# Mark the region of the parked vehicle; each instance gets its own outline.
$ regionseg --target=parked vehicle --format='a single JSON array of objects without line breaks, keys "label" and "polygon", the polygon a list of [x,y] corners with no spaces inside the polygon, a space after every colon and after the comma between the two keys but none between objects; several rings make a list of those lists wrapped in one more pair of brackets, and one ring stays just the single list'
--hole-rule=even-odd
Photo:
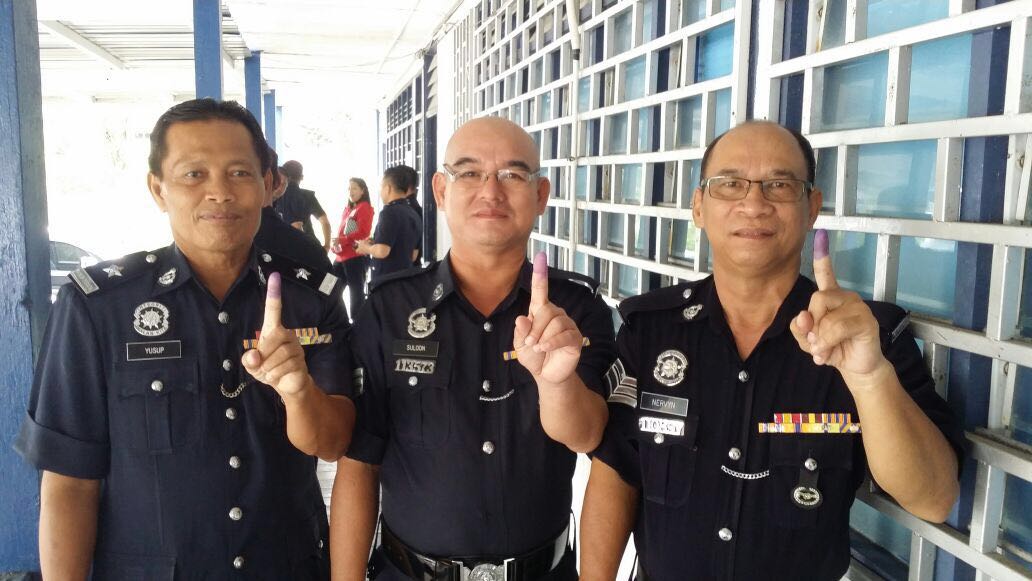
[{"label": "parked vehicle", "polygon": [[79,268],[93,265],[101,261],[100,257],[88,251],[68,243],[51,240],[49,244],[50,250],[50,268],[52,289],[51,294],[51,302],[55,301],[60,287],[69,281],[68,274]]}]

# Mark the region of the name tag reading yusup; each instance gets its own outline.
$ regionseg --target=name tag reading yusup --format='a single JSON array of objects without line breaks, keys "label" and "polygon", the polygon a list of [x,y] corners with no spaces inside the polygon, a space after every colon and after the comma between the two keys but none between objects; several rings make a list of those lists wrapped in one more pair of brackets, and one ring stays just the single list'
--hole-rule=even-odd
[{"label": "name tag reading yusup", "polygon": [[684,436],[685,421],[666,418],[644,417],[639,417],[639,427],[640,431],[652,433],[658,433],[675,436]]},{"label": "name tag reading yusup", "polygon": [[439,349],[439,341],[395,340],[393,343],[393,354],[399,356],[407,356],[426,357],[433,358],[437,357]]},{"label": "name tag reading yusup", "polygon": [[131,342],[126,344],[126,353],[127,361],[157,360],[162,359],[178,359],[182,357],[181,340],[173,340],[171,341],[147,342]]},{"label": "name tag reading yusup", "polygon": [[657,394],[649,392],[641,392],[639,408],[643,410],[658,412],[681,416],[687,416],[687,412],[689,401],[687,398],[682,398]]}]

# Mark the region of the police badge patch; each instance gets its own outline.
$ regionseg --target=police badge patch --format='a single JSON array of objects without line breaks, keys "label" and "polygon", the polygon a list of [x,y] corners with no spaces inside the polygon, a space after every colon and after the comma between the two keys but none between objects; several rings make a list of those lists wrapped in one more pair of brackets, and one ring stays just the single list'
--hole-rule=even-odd
[{"label": "police badge patch", "polygon": [[419,308],[412,312],[408,318],[408,332],[412,337],[420,339],[427,337],[435,331],[436,327],[435,322],[437,316],[432,314],[427,317],[427,308]]},{"label": "police badge patch", "polygon": [[170,315],[168,309],[160,303],[154,302],[146,302],[139,305],[134,312],[133,326],[138,334],[149,337],[160,336],[168,330]]},{"label": "police badge patch", "polygon": [[656,367],[654,368],[653,375],[656,380],[666,386],[675,386],[683,381],[685,371],[688,365],[688,360],[684,354],[676,350],[667,350],[660,354],[657,359]]}]

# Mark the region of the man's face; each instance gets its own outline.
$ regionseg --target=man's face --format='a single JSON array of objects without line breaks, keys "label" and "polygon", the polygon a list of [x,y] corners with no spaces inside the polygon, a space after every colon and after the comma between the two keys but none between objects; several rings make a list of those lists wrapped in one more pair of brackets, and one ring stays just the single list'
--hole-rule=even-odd
[{"label": "man's face", "polygon": [[501,169],[537,171],[540,167],[533,141],[523,130],[503,120],[487,118],[472,121],[460,128],[450,140],[444,161],[454,172],[475,171],[491,174],[486,183],[471,186],[452,181],[443,173],[435,174],[433,180],[434,195],[438,208],[444,211],[455,245],[464,244],[471,248],[506,250],[525,247],[535,220],[545,210],[550,185],[547,178],[532,179],[524,185],[500,184],[494,173]]},{"label": "man's face", "polygon": [[223,120],[208,120],[176,123],[169,128],[165,138],[167,152],[161,164],[162,176],[148,174],[148,185],[155,202],[168,215],[175,242],[188,257],[197,253],[217,253],[228,254],[248,250],[258,227],[266,189],[271,187],[271,173],[263,174],[248,131],[242,124]]},{"label": "man's face", "polygon": [[384,178],[381,183],[380,195],[381,199],[385,204],[389,202],[391,197],[392,189],[388,180]]},{"label": "man's face", "polygon": [[[823,195],[816,188],[797,202],[770,202],[763,197],[759,184],[753,184],[744,200],[733,201],[716,199],[697,187],[693,197],[693,215],[696,225],[704,229],[713,251],[715,267],[737,270],[747,274],[782,273],[786,268],[798,272],[801,249],[807,233],[818,216]],[[719,176],[731,176],[755,180],[779,178],[807,179],[807,167],[800,147],[790,133],[774,124],[751,124],[734,129],[720,140],[711,153],[704,178]]]}]

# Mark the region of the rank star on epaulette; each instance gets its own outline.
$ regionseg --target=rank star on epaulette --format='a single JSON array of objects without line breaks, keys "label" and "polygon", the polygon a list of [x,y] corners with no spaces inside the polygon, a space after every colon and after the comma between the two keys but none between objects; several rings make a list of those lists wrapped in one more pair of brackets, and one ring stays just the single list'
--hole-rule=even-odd
[{"label": "rank star on epaulette", "polygon": [[309,280],[310,271],[309,271],[304,268],[295,268],[296,278],[305,280]]},{"label": "rank star on epaulette", "polygon": [[117,277],[115,276],[121,277],[122,273],[123,267],[115,264],[112,264],[107,267],[103,268],[103,271],[108,274],[108,278]]}]

